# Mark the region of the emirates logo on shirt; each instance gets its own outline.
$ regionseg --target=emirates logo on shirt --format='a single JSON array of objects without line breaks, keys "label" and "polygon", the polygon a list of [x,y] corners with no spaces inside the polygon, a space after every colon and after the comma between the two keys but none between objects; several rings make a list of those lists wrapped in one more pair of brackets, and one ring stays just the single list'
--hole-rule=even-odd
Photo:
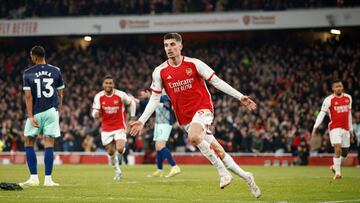
[{"label": "emirates logo on shirt", "polygon": [[342,105],[344,106],[335,106],[334,109],[337,113],[341,113],[348,112],[349,111],[349,107],[346,105]]},{"label": "emirates logo on shirt", "polygon": [[103,107],[104,110],[106,114],[116,114],[118,112],[119,108],[119,106],[114,106],[116,107]]},{"label": "emirates logo on shirt", "polygon": [[191,76],[193,71],[192,70],[191,68],[186,68],[186,70],[185,71],[188,76]]},{"label": "emirates logo on shirt", "polygon": [[192,87],[192,83],[194,82],[194,78],[192,78],[194,77],[183,80],[179,80],[175,82],[170,82],[168,83],[169,87],[173,89],[175,93],[176,93],[187,90],[187,89],[191,89]]}]

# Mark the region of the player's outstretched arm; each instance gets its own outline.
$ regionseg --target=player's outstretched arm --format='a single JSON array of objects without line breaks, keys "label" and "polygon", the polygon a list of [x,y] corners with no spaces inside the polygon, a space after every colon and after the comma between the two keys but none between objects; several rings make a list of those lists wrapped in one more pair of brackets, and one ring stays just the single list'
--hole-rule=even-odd
[{"label": "player's outstretched arm", "polygon": [[29,119],[33,126],[38,128],[40,127],[39,124],[35,118],[34,119],[33,112],[33,98],[31,92],[31,90],[25,90],[25,100],[27,112],[27,114],[29,118]]},{"label": "player's outstretched arm", "polygon": [[313,128],[311,136],[312,139],[315,135],[316,131],[316,129],[319,127],[323,120],[327,112],[329,111],[331,103],[330,98],[331,97],[327,97],[323,102],[321,109],[317,117],[314,125]]},{"label": "player's outstretched arm", "polygon": [[320,125],[322,122],[326,114],[324,111],[320,111],[317,117],[314,125],[313,128],[311,136],[313,138],[315,136],[316,130]]},{"label": "player's outstretched arm", "polygon": [[136,102],[133,98],[129,97],[130,101],[130,103],[128,104],[130,107],[130,114],[131,118],[134,118],[136,113]]},{"label": "player's outstretched arm", "polygon": [[152,115],[160,101],[161,94],[155,93],[153,92],[147,105],[143,113],[138,120],[139,121],[131,122],[130,125],[130,132],[131,136],[135,136],[139,134],[141,134],[142,128],[143,130],[144,125],[151,115]]},{"label": "player's outstretched arm", "polygon": [[232,87],[227,83],[215,75],[214,75],[209,82],[217,89],[239,100],[242,104],[246,106],[248,110],[252,110],[256,109],[256,103],[247,96],[244,95]]}]

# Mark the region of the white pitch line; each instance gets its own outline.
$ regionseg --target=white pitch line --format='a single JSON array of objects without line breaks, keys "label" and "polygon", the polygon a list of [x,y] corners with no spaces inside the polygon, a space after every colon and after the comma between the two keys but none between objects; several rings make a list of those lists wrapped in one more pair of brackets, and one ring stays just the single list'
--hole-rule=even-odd
[{"label": "white pitch line", "polygon": [[[113,197],[108,197],[104,199],[113,200],[118,200],[135,201],[139,201],[150,202],[148,201],[155,202],[164,201],[168,202],[170,201],[174,202],[185,201],[180,199],[164,198],[149,198],[143,197],[145,198],[131,197],[123,197],[119,198]],[[189,202],[205,202],[234,203],[268,203],[265,201],[251,201],[231,200],[206,200],[195,199],[191,200],[186,200]],[[51,200],[55,199],[60,200],[58,196],[27,196],[26,198],[35,200],[39,200],[44,199]],[[71,197],[67,197],[63,200],[73,200],[84,199],[91,200],[91,197],[87,197],[81,196],[83,197],[77,196],[73,196]],[[23,198],[23,197],[19,195],[10,197],[8,196],[1,196],[0,194],[0,198],[18,198],[16,199]]]},{"label": "white pitch line", "polygon": [[352,200],[341,200],[333,201],[319,202],[320,203],[337,203],[352,202],[360,202],[360,199],[354,199]]}]

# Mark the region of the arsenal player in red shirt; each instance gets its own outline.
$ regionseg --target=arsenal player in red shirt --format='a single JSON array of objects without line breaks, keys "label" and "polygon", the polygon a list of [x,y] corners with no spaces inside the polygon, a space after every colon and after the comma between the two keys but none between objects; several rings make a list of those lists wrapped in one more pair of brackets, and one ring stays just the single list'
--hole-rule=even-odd
[{"label": "arsenal player in red shirt", "polygon": [[139,120],[130,124],[131,128],[130,132],[132,136],[139,134],[143,128],[145,123],[154,111],[160,100],[162,90],[164,90],[169,97],[173,106],[178,122],[188,133],[189,140],[193,145],[197,146],[202,154],[217,168],[220,178],[220,188],[224,188],[232,182],[232,175],[227,171],[226,167],[247,182],[253,195],[260,198],[261,192],[255,182],[252,174],[244,171],[236,164],[230,155],[226,153],[219,143],[216,140],[209,129],[213,119],[213,105],[210,94],[206,85],[205,79],[216,88],[229,95],[237,99],[250,110],[256,109],[256,104],[249,97],[244,95],[216,76],[215,72],[206,64],[198,59],[181,55],[181,51],[183,47],[181,34],[175,33],[169,33],[164,36],[164,48],[167,55],[168,59],[156,68],[152,75],[153,81],[151,85],[152,94],[144,112]]},{"label": "arsenal player in red shirt", "polygon": [[333,179],[341,179],[341,164],[346,158],[350,144],[350,137],[353,137],[353,132],[351,111],[352,99],[350,95],[344,93],[344,88],[342,82],[338,80],[334,80],[332,86],[333,94],[326,97],[322,105],[320,113],[318,115],[312,131],[312,137],[314,137],[317,129],[323,120],[326,114],[329,114],[330,120],[328,127],[330,136],[330,140],[335,152],[333,159],[333,165],[329,168],[333,171],[334,175]]},{"label": "arsenal player in red shirt", "polygon": [[125,107],[130,105],[130,113],[132,118],[136,117],[135,116],[136,110],[136,104],[134,100],[124,92],[119,90],[115,89],[115,85],[112,76],[108,75],[103,79],[103,91],[101,91],[95,96],[93,104],[93,109],[92,114],[94,118],[101,119],[101,136],[102,144],[105,146],[106,150],[110,157],[110,162],[113,167],[115,171],[115,175],[114,180],[119,181],[121,177],[121,170],[120,170],[118,157],[116,154],[116,150],[120,156],[124,152],[125,148],[126,136],[127,132],[126,125],[126,111]]}]

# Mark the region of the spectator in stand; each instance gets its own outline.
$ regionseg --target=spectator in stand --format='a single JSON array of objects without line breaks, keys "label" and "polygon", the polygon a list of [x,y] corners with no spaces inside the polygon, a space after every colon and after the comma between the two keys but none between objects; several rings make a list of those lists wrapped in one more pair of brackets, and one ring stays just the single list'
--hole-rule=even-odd
[{"label": "spectator in stand", "polygon": [[299,0],[295,1],[291,0],[273,1],[269,0],[263,1],[249,1],[227,0],[204,0],[200,1],[178,0],[154,0],[150,1],[140,0],[99,0],[90,2],[88,1],[66,0],[34,0],[30,1],[4,1],[0,6],[0,17],[13,19],[26,18],[65,16],[94,16],[134,14],[143,15],[149,14],[154,15],[168,13],[183,13],[206,12],[243,11],[241,10],[274,10],[297,9],[310,9],[332,7],[337,7],[339,8],[360,6],[360,1],[339,1],[335,0],[319,1]]}]

